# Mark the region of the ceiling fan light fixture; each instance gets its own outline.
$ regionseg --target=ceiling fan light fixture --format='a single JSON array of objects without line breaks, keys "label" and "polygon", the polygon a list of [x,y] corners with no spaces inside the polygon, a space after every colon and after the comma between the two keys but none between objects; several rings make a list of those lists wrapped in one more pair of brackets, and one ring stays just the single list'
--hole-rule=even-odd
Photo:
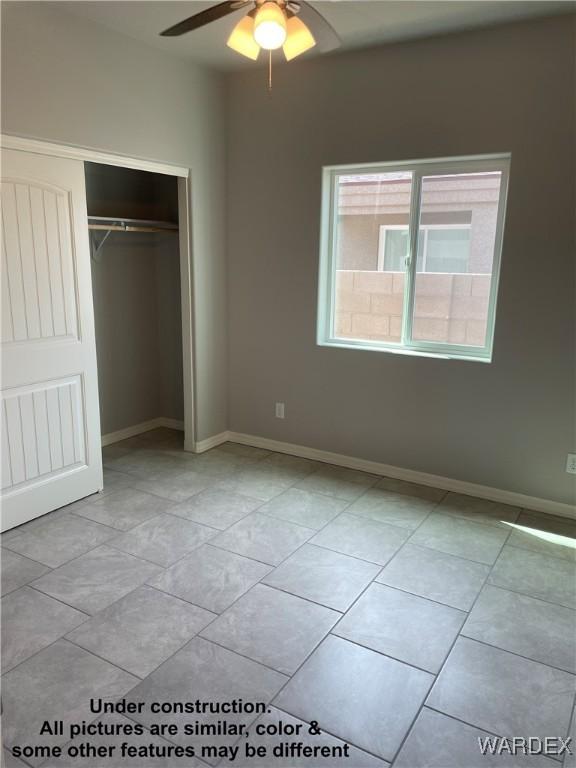
[{"label": "ceiling fan light fixture", "polygon": [[252,16],[247,15],[238,22],[227,41],[227,46],[238,53],[252,60],[256,61],[260,52],[260,47],[256,41],[254,35],[254,20]]},{"label": "ceiling fan light fixture", "polygon": [[286,40],[287,34],[287,23],[286,16],[282,8],[272,0],[266,1],[259,7],[254,20],[254,29],[253,36],[257,44],[266,50],[275,50],[283,46]]},{"label": "ceiling fan light fixture", "polygon": [[283,51],[287,61],[289,61],[302,54],[316,45],[316,41],[309,29],[297,16],[293,16],[288,19],[287,26],[287,37],[283,47]]}]

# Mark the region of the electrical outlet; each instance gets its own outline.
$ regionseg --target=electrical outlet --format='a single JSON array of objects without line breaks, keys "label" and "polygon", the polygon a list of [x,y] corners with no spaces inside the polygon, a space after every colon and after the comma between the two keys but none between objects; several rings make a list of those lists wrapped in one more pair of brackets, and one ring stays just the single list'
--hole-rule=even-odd
[{"label": "electrical outlet", "polygon": [[566,468],[566,473],[576,474],[576,454],[568,454]]},{"label": "electrical outlet", "polygon": [[275,414],[276,418],[280,419],[284,419],[285,417],[285,404],[281,402],[277,402],[275,405]]}]

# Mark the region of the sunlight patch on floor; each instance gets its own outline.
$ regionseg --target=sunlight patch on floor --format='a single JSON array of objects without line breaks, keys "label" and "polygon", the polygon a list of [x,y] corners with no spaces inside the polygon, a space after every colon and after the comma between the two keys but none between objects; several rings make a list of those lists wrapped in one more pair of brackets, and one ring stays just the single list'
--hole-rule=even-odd
[{"label": "sunlight patch on floor", "polygon": [[530,527],[504,521],[500,521],[512,528],[540,539],[556,545],[576,549],[576,539],[566,536],[560,535]]}]

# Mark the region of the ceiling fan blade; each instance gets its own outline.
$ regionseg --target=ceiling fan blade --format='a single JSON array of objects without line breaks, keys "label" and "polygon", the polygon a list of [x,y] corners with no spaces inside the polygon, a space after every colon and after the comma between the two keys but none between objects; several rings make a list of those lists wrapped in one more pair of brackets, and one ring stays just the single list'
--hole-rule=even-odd
[{"label": "ceiling fan blade", "polygon": [[252,0],[226,0],[186,19],[160,33],[163,36],[180,36],[224,17],[251,3]]},{"label": "ceiling fan blade", "polygon": [[316,40],[318,50],[322,52],[327,52],[341,46],[340,38],[332,26],[310,3],[305,0],[299,0],[300,8],[298,12],[298,16],[309,28]]}]

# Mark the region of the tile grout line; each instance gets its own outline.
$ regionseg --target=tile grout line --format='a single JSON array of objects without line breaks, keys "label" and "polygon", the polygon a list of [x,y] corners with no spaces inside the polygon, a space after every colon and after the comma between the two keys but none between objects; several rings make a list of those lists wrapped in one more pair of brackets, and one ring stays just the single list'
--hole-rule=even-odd
[{"label": "tile grout line", "polygon": [[[486,585],[498,588],[502,590],[508,591],[521,596],[530,598],[547,604],[556,607],[564,608],[568,610],[576,611],[576,607],[568,606],[562,603],[552,601],[542,597],[531,594],[527,592],[523,592],[504,585],[495,581],[488,581],[483,587],[483,589]],[[490,578],[491,574],[490,572],[488,579]]]},{"label": "tile grout line", "polygon": [[33,587],[31,583],[23,586],[21,589],[25,587],[33,590],[39,594],[43,596],[53,600],[70,609],[74,610],[86,616],[87,619],[92,618],[91,614],[84,610],[71,605],[63,600],[57,597],[50,595],[34,586]]},{"label": "tile grout line", "polygon": [[497,738],[502,738],[501,735],[486,728],[475,725],[452,714],[448,714],[428,704],[426,704],[422,709],[427,709],[440,715],[448,718],[454,721],[475,729],[482,731],[488,734]]},{"label": "tile grout line", "polygon": [[[572,724],[575,723],[575,732],[576,730],[576,695],[572,708],[570,717],[568,721],[568,728],[564,735],[567,737],[570,737]],[[567,766],[567,761],[570,756],[566,755],[563,759],[562,764]],[[572,747],[576,753],[576,743],[572,742]]]},{"label": "tile grout line", "polygon": [[[81,650],[95,657],[104,662],[113,666],[121,671],[138,679],[137,685],[148,677],[154,670],[143,677],[136,673],[127,669],[116,662],[114,662],[102,656],[92,649],[84,646],[67,636],[69,634],[75,630],[72,630],[58,639],[68,642]],[[184,645],[196,636],[194,635],[182,645]],[[122,698],[127,694],[125,694],[118,698]],[[182,646],[177,650],[181,650]]]},{"label": "tile grout line", "polygon": [[[61,568],[83,556],[92,552],[102,546],[106,546],[111,539],[116,535],[112,534],[108,539],[105,539],[91,547],[85,551],[80,553],[56,566],[50,566],[35,560],[32,561],[48,569],[51,573]],[[8,550],[23,557],[27,557],[14,550]],[[31,580],[33,581],[49,574],[42,574],[42,575]],[[90,520],[89,522],[95,522]],[[26,559],[32,559],[31,557]]]},{"label": "tile grout line", "polygon": [[[110,539],[106,539],[90,548],[84,552],[79,554],[57,566],[51,566],[34,559],[15,550],[5,544],[1,544],[1,548],[27,559],[53,571],[91,551],[105,544],[116,535],[119,529],[113,527],[76,514],[73,512],[69,512],[54,518],[54,521],[47,521],[46,524],[63,519],[68,515],[72,515],[77,519],[96,524],[111,530]],[[35,532],[36,528],[28,532],[25,532],[13,538],[17,539],[22,535],[32,535],[40,539]],[[47,512],[47,515],[52,514]]]},{"label": "tile grout line", "polygon": [[[322,728],[322,734],[325,734],[339,741],[375,758],[381,762],[387,764],[391,767],[391,762],[387,759],[365,748],[344,739],[342,737]],[[272,704],[272,706],[279,711],[284,713],[309,726],[309,721],[303,719],[289,712],[278,705]],[[355,768],[353,765],[351,768]]]},{"label": "tile grout line", "polygon": [[477,643],[486,647],[495,649],[508,654],[542,666],[544,666],[557,671],[572,675],[575,679],[576,683],[576,669],[573,671],[545,662],[529,657],[519,653],[487,642],[471,636],[462,633],[463,627],[459,634],[464,639]]},{"label": "tile grout line", "polygon": [[[34,582],[39,580],[45,576],[49,575],[86,555],[91,553],[103,546],[107,546],[105,541],[90,550],[77,556],[69,561],[56,568],[52,569],[47,573],[23,585],[19,588],[26,586],[64,605],[88,616],[89,619],[93,618],[106,608],[132,593],[143,586],[146,582],[144,581],[120,597],[114,600],[106,606],[95,613],[91,614],[84,610],[53,595],[34,585]],[[121,553],[127,555],[148,565],[155,565],[159,568],[163,567],[137,557],[128,553],[123,552]],[[118,553],[122,551],[114,548]],[[161,569],[164,571],[167,569]]]},{"label": "tile grout line", "polygon": [[392,589],[407,595],[424,600],[439,606],[461,612],[468,615],[469,609],[460,607],[449,603],[444,603],[437,599],[431,598],[416,592],[412,592],[408,589],[404,587],[401,587],[378,580],[382,575],[384,571],[392,561],[390,561],[382,570],[380,574],[376,578],[374,583],[377,585]]},{"label": "tile grout line", "polygon": [[[381,571],[388,566],[410,540],[412,536],[424,523],[430,516],[436,508],[442,502],[438,501],[432,508],[423,518],[414,529],[410,529],[403,527],[394,525],[380,521],[369,519],[378,524],[385,525],[391,525],[394,529],[403,531],[407,534],[407,538],[402,543],[399,547],[384,564],[378,563],[353,555],[348,554],[319,543],[314,543],[314,545],[330,551],[360,560],[380,567]],[[318,534],[325,528],[344,514],[350,514],[348,510],[351,505],[359,499],[355,499],[334,518],[317,531]],[[360,516],[351,515],[361,520]],[[362,498],[363,494],[357,498]]]},{"label": "tile grout line", "polygon": [[244,515],[236,520],[225,528],[219,528],[209,523],[200,522],[189,517],[184,517],[173,512],[169,513],[175,517],[179,517],[183,520],[188,520],[192,523],[196,523],[196,525],[204,525],[208,528],[212,528],[220,533],[228,530],[229,528],[263,507],[263,506],[269,502],[257,499],[252,496],[247,496],[241,493],[236,493],[233,491],[224,491],[219,488],[212,488],[208,487],[199,493],[195,494],[180,502],[175,506],[178,507],[182,504],[185,504],[192,499],[200,497],[204,493],[208,493],[212,491],[223,493],[228,493],[232,496],[238,496],[244,500],[256,502],[256,506]]},{"label": "tile grout line", "polygon": [[361,649],[378,655],[379,656],[415,670],[426,674],[432,677],[436,677],[437,673],[408,661],[399,658],[390,654],[374,648],[364,645],[360,642],[338,634],[331,630],[329,633],[331,636],[344,641]]},{"label": "tile grout line", "polygon": [[504,585],[493,582],[486,582],[481,589],[483,590],[487,587],[491,587],[498,590],[507,592],[539,602],[546,604],[555,608],[559,608],[576,613],[576,607],[566,606],[568,605],[553,602],[544,598],[525,592],[521,592]]},{"label": "tile grout line", "polygon": [[[494,583],[486,580],[480,589],[480,593],[487,587],[491,587],[503,591],[509,592],[522,597],[528,598],[532,600],[544,603],[555,608],[561,608],[576,613],[576,609],[561,603],[555,603],[544,598],[516,590],[509,587]],[[447,603],[443,603],[430,597],[424,596],[416,592],[412,592],[405,588],[375,580],[377,584],[388,587],[407,594],[424,599],[437,604],[467,613],[471,612],[472,608],[461,608]],[[392,560],[383,568],[377,579],[381,576],[383,571],[391,564]],[[474,561],[465,561],[480,565]]]},{"label": "tile grout line", "polygon": [[[195,545],[189,550],[172,562],[167,565],[162,564],[141,555],[136,555],[131,552],[116,545],[114,545],[112,541],[108,544],[109,547],[117,551],[128,555],[160,568],[165,572],[182,561],[184,559],[192,554],[203,546],[209,543],[211,539],[207,539],[207,540]],[[168,513],[161,513],[161,515],[157,516],[159,518]],[[130,531],[126,531],[126,533],[130,533],[136,529],[131,529]],[[157,518],[152,518],[149,520],[153,520]],[[209,529],[212,531],[217,529]],[[143,524],[150,521],[145,521]]]},{"label": "tile grout line", "polygon": [[295,673],[286,672],[273,667],[265,662],[253,658],[240,651],[232,649],[224,645],[220,642],[211,638],[206,637],[202,635],[203,630],[208,628],[217,619],[214,619],[195,636],[192,640],[199,638],[204,641],[212,644],[230,653],[232,653],[264,668],[286,678],[287,678],[287,683]]},{"label": "tile grout line", "polygon": [[537,551],[536,550],[514,544],[508,543],[507,546],[515,550],[518,550],[522,552],[526,552],[555,561],[559,560],[566,563],[570,564],[574,567],[576,567],[576,557],[571,559],[553,555]]},{"label": "tile grout line", "polygon": [[[310,598],[291,592],[287,589],[260,581],[259,583],[268,588],[280,592],[280,593],[289,595],[299,600],[303,600],[311,604],[340,614],[338,621],[343,617],[347,609],[343,611],[342,610]],[[267,578],[268,574],[262,578]]]},{"label": "tile grout line", "polygon": [[[2,673],[2,677],[10,674],[15,671],[21,666],[28,661],[35,658],[37,655],[50,648],[60,641],[65,640],[66,642],[70,642],[63,634],[53,640],[45,646],[37,651],[32,655],[21,661],[5,673]],[[108,663],[126,673],[126,670],[121,669],[118,665],[107,662]],[[86,649],[82,648],[81,650],[84,650],[94,656],[97,656]],[[81,648],[77,644],[73,643],[76,647]],[[83,626],[81,624],[77,626]],[[70,633],[73,630],[69,630]]]}]

